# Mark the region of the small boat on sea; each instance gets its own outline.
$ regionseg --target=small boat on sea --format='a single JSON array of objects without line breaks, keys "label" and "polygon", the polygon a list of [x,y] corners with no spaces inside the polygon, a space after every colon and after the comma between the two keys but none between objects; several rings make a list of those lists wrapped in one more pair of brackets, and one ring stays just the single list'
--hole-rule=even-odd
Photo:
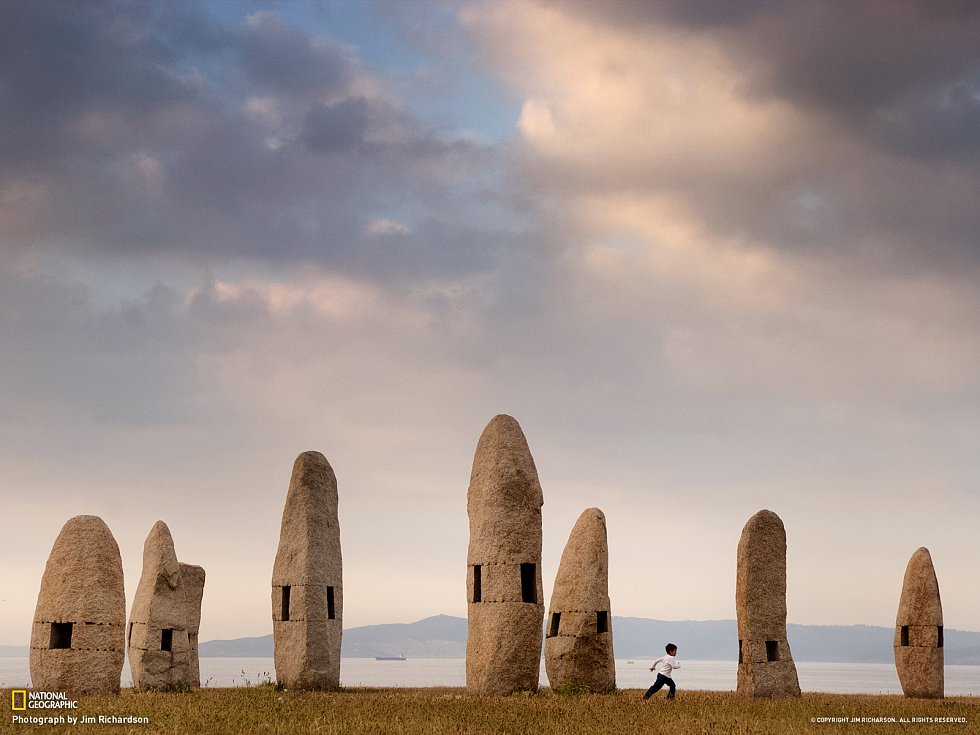
[{"label": "small boat on sea", "polygon": [[407,660],[405,656],[400,655],[398,656],[376,656],[375,659],[379,661],[403,661]]}]

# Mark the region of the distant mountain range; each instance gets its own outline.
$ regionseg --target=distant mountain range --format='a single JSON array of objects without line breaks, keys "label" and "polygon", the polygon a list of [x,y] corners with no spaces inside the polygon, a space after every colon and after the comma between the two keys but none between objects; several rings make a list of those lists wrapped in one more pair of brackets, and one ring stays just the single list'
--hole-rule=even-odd
[{"label": "distant mountain range", "polygon": [[[734,660],[737,656],[737,626],[734,620],[704,621],[667,621],[630,617],[613,617],[614,646],[616,658],[654,658],[661,655],[666,642],[677,643],[683,658],[707,660]],[[342,657],[367,657],[401,655],[411,658],[465,658],[467,619],[439,614],[413,623],[372,625],[346,629],[342,641]],[[788,638],[794,659],[801,661],[821,661],[887,663],[893,662],[893,629],[873,626],[816,626],[788,624]],[[267,636],[203,642],[200,647],[201,657],[273,657],[273,640],[271,634]],[[945,629],[944,634],[946,664],[980,665],[980,633]]]},{"label": "distant mountain range", "polygon": [[[735,620],[701,621],[667,621],[630,617],[613,617],[614,647],[617,658],[654,658],[662,654],[666,642],[677,643],[681,658],[700,660],[734,660],[737,656],[737,629]],[[467,619],[440,614],[413,623],[372,625],[345,629],[342,641],[342,656],[368,658],[379,656],[403,655],[410,658],[465,658]],[[893,663],[893,629],[873,626],[817,626],[788,624],[788,639],[795,660],[870,663]],[[199,646],[201,657],[273,657],[273,639],[271,635],[204,642]],[[980,665],[980,633],[945,629],[945,664]],[[0,656],[27,657],[28,646],[0,646]]]}]

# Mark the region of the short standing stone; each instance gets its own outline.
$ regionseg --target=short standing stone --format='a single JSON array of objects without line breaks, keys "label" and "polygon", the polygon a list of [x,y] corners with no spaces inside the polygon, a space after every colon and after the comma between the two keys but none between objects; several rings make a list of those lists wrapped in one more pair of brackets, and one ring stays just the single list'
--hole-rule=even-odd
[{"label": "short standing stone", "polygon": [[546,620],[545,659],[547,673],[552,689],[572,688],[601,693],[615,689],[615,663],[613,649],[610,602],[608,591],[608,548],[605,516],[599,508],[588,508],[581,514],[570,535],[562,555]]},{"label": "short standing stone", "polygon": [[203,568],[178,562],[171,533],[164,521],[156,521],[144,544],[142,573],[132,607],[128,628],[128,651],[134,687],[145,690],[175,690],[198,687],[200,682],[197,642],[205,575]]},{"label": "short standing stone", "polygon": [[468,631],[466,661],[466,687],[471,693],[504,695],[519,691],[536,691],[538,686],[544,612],[541,575],[542,525],[541,521],[542,493],[534,463],[524,435],[517,421],[510,416],[498,415],[490,421],[480,437],[474,458],[467,500],[470,534],[467,564]]},{"label": "short standing stone", "polygon": [[341,547],[338,514],[338,497],[336,476],[326,458],[318,452],[303,452],[295,461],[282,518],[280,537],[272,578],[272,599],[275,665],[278,682],[289,689],[311,689],[339,687],[343,603]]},{"label": "short standing stone", "polygon": [[118,546],[106,524],[97,516],[76,516],[65,523],[54,544],[43,574],[32,628],[30,666],[33,689],[64,691],[77,695],[118,693],[124,657],[125,596],[122,564]]},{"label": "short standing stone", "polygon": [[770,510],[761,510],[746,522],[738,545],[736,591],[736,606],[739,641],[739,660],[737,682],[737,694],[754,697],[787,697],[800,695],[798,676],[787,639],[786,580],[786,533],[781,519]]},{"label": "short standing stone", "polygon": [[896,668],[905,696],[920,698],[944,698],[944,686],[943,614],[938,582],[930,553],[927,548],[921,547],[910,557],[905,574],[896,621],[894,648]]}]

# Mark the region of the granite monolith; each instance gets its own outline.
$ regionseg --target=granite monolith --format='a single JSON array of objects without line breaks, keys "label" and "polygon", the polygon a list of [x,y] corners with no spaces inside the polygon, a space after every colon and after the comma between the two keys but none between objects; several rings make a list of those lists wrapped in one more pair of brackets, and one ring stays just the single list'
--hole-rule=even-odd
[{"label": "granite monolith", "polygon": [[543,497],[536,470],[524,433],[516,420],[508,415],[498,415],[489,422],[479,440],[474,457],[467,499],[470,534],[467,561],[468,630],[466,656],[466,684],[470,693],[504,695],[519,691],[536,691],[538,687],[544,609],[541,577],[542,515]]},{"label": "granite monolith", "polygon": [[200,686],[197,640],[205,575],[202,567],[179,563],[170,530],[163,521],[157,521],[145,540],[142,571],[130,615],[127,637],[130,666],[134,687],[144,690],[181,690]]},{"label": "granite monolith", "polygon": [[743,529],[737,551],[736,606],[739,643],[737,685],[737,694],[753,697],[793,697],[801,695],[798,676],[787,639],[786,576],[786,536],[784,526],[779,516],[768,510],[761,510],[749,519]]},{"label": "granite monolith", "polygon": [[906,697],[925,698],[944,698],[944,686],[943,613],[938,582],[930,553],[924,546],[914,552],[907,565],[896,619],[896,628],[894,636],[894,654],[897,673]]},{"label": "granite monolith", "polygon": [[615,688],[615,669],[610,602],[608,591],[608,548],[606,522],[603,512],[597,508],[587,508],[580,516],[572,530],[561,557],[547,616],[544,651],[547,675],[552,689],[586,690],[598,693],[608,692]]},{"label": "granite monolith", "polygon": [[338,516],[338,497],[336,476],[327,459],[319,452],[310,451],[300,454],[295,461],[283,512],[279,544],[272,577],[272,599],[275,665],[278,683],[290,689],[321,689],[339,687],[340,677],[343,597],[341,544]]},{"label": "granite monolith", "polygon": [[43,574],[33,621],[29,661],[33,689],[64,692],[76,695],[119,693],[125,641],[125,595],[122,563],[118,546],[111,532],[100,517],[83,515],[74,517],[66,522],[54,543]]}]

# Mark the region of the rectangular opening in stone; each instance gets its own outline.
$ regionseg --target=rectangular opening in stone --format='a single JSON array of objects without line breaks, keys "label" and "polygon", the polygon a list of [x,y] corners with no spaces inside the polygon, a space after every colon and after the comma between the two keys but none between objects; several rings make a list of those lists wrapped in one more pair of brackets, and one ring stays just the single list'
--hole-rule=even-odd
[{"label": "rectangular opening in stone", "polygon": [[334,588],[333,586],[327,586],[327,615],[328,619],[332,620],[336,618],[335,611]]},{"label": "rectangular opening in stone", "polygon": [[198,651],[198,634],[189,634],[189,645],[192,651]]},{"label": "rectangular opening in stone", "polygon": [[765,642],[766,646],[767,661],[771,662],[775,661],[779,661],[779,654],[778,641],[770,641],[768,640]]},{"label": "rectangular opening in stone", "polygon": [[282,586],[281,611],[281,621],[289,621],[290,605],[290,586]]},{"label": "rectangular opening in stone", "polygon": [[537,604],[536,585],[536,563],[523,563],[520,565],[521,581],[522,602],[528,603]]},{"label": "rectangular opening in stone", "polygon": [[609,632],[608,621],[608,611],[597,611],[597,623],[596,628],[597,634],[600,634]]},{"label": "rectangular opening in stone", "polygon": [[173,645],[173,629],[163,629],[161,632],[161,651],[172,651]]},{"label": "rectangular opening in stone", "polygon": [[743,641],[740,639],[738,642],[738,662],[740,665],[743,664]]},{"label": "rectangular opening in stone", "polygon": [[938,626],[938,634],[937,645],[939,648],[943,648],[944,644],[943,630],[943,626]]},{"label": "rectangular opening in stone", "polygon": [[70,649],[73,629],[73,623],[51,623],[51,629],[49,649]]},{"label": "rectangular opening in stone", "polygon": [[548,633],[548,637],[554,637],[558,635],[560,624],[560,613],[556,612],[552,614],[551,621]]},{"label": "rectangular opening in stone", "polygon": [[909,626],[901,626],[900,637],[900,645],[904,647],[909,646]]},{"label": "rectangular opening in stone", "polygon": [[133,628],[134,623],[130,622],[128,627],[127,640],[127,645],[131,645],[131,640]]},{"label": "rectangular opening in stone", "polygon": [[482,601],[482,565],[473,565],[473,602],[477,603]]}]

